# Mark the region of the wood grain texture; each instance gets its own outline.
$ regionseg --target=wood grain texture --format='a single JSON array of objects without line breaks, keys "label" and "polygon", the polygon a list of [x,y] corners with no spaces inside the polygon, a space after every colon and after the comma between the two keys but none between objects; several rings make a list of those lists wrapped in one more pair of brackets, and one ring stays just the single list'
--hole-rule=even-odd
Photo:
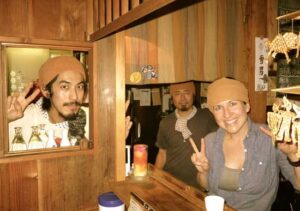
[{"label": "wood grain texture", "polygon": [[1,165],[0,166],[0,210],[38,210],[38,185],[37,183],[38,179],[37,166],[35,161],[30,161],[28,162],[20,162]]},{"label": "wood grain texture", "polygon": [[29,1],[19,0],[2,0],[0,4],[0,35],[5,36],[15,36],[26,37],[28,34],[27,8],[27,2]]},{"label": "wood grain texture", "polygon": [[92,5],[92,0],[68,0],[70,1],[62,0],[55,0],[51,1],[43,0],[28,0],[24,1],[20,0],[3,0],[0,4],[0,36],[15,37],[23,38],[27,43],[31,39],[37,39],[35,38],[55,40],[78,41],[87,41],[87,34],[92,32],[95,29],[91,29],[92,25],[88,25],[88,21],[91,22],[92,18],[88,17],[88,14],[93,14]]},{"label": "wood grain texture", "polygon": [[120,17],[120,1],[118,0],[113,0],[113,20],[118,19],[116,18]]},{"label": "wood grain texture", "polygon": [[75,40],[82,41],[86,40],[87,26],[87,1],[75,0],[67,1],[63,0],[43,1],[37,0],[28,0],[32,2],[33,9],[31,14],[28,16],[32,16],[32,28],[30,32],[30,37],[37,38],[51,39],[68,40]]},{"label": "wood grain texture", "polygon": [[95,203],[97,200],[97,196],[101,187],[101,180],[99,180],[101,173],[101,164],[97,162],[97,156],[89,155],[90,156],[69,157],[54,159],[42,160],[38,161],[39,179],[39,194],[40,210],[78,210],[86,204],[91,203]]},{"label": "wood grain texture", "polygon": [[98,12],[99,16],[99,20],[100,28],[104,27],[106,25],[105,21],[106,17],[105,1],[104,0],[100,0],[99,3],[99,14]]},{"label": "wood grain texture", "polygon": [[[160,82],[171,82],[188,79],[205,80],[211,80],[221,76],[232,76],[245,82],[249,88],[252,111],[251,116],[255,122],[265,122],[265,93],[254,93],[254,37],[274,33],[274,25],[268,25],[276,11],[275,0],[262,1],[258,0],[247,1],[225,0],[207,0],[165,15],[112,36],[100,40],[94,43],[95,51],[92,55],[93,64],[91,96],[94,109],[92,118],[93,138],[95,142],[95,148],[93,152],[75,154],[70,152],[51,157],[31,157],[27,156],[16,159],[1,159],[0,170],[0,210],[77,210],[83,209],[89,205],[97,205],[97,196],[101,193],[109,190],[109,182],[123,180],[125,173],[124,111],[125,93],[125,79],[128,80],[128,70],[135,71],[134,65],[141,65],[145,63],[154,64],[159,69]],[[50,1],[26,0],[2,0],[0,4],[0,40],[5,42],[24,43],[33,43],[43,45],[77,46],[84,48],[92,44],[85,42],[86,20],[86,1],[73,0],[69,1],[58,0]],[[4,106],[0,107],[0,140],[5,139],[4,134],[6,122],[4,120]],[[6,85],[4,79],[2,64],[1,69],[0,89],[4,94]],[[121,23],[128,23],[146,12],[139,11],[135,15]],[[2,106],[5,102],[5,95],[1,95],[0,100]],[[0,156],[5,146],[0,143]],[[127,7],[121,1],[122,12]],[[29,20],[27,16],[27,11],[33,18]],[[30,10],[26,11],[29,4]],[[184,199],[182,203],[188,201]]]},{"label": "wood grain texture", "polygon": [[129,8],[129,0],[124,0],[122,1],[121,2],[121,15],[123,15],[128,12]]},{"label": "wood grain texture", "polygon": [[[233,77],[245,83],[248,87],[252,110],[250,114],[253,120],[264,123],[266,119],[264,102],[265,97],[265,93],[256,93],[254,90],[254,40],[255,36],[266,36],[267,20],[266,12],[268,3],[259,3],[255,1],[240,1],[228,0],[224,1],[216,0],[210,0],[197,3],[168,14],[158,18],[126,30],[126,83],[130,84],[132,83],[129,79],[131,73],[139,70],[142,62],[147,61],[147,57],[157,58],[157,69],[159,74],[158,80],[154,81],[144,80],[139,83],[169,83],[189,80],[212,81],[220,77]],[[156,35],[155,39],[149,40],[149,34],[144,33],[151,25],[151,29]],[[146,54],[144,49],[149,49],[149,43],[152,44],[152,53]],[[259,7],[263,9],[258,12],[251,12],[258,10]],[[253,112],[258,112],[258,115],[253,115]],[[156,60],[152,60],[155,66]]]},{"label": "wood grain texture", "polygon": [[172,3],[177,0],[158,0],[154,1],[147,1],[135,8],[123,14],[123,5],[122,8],[122,16],[114,21],[110,24],[108,24],[104,27],[96,31],[92,34],[90,36],[91,40],[94,41],[101,39],[111,34],[115,33],[121,29],[138,20],[167,5]]},{"label": "wood grain texture", "polygon": [[[4,94],[1,94],[0,99],[0,119],[3,121],[0,121],[0,153],[0,157],[3,157],[4,153],[5,146],[4,141],[1,141],[2,140],[7,140],[3,138],[5,137],[4,134],[4,119],[5,113],[4,106],[3,106],[6,99]],[[3,52],[3,48],[4,47],[0,46],[0,77],[1,75],[0,84],[0,89],[2,93],[4,93],[3,91],[5,86],[3,85],[5,84],[4,81],[6,81],[2,79],[5,74],[4,73],[3,62],[5,58]]]},{"label": "wood grain texture", "polygon": [[[142,199],[156,210],[197,210],[206,211],[205,207],[204,198],[206,195],[205,193],[199,190],[189,186],[175,178],[170,174],[166,172],[149,165],[148,171],[148,175],[146,177],[138,179],[133,176],[127,177],[125,181],[119,182],[115,182],[111,183],[112,190],[124,201],[127,206],[129,205],[130,197],[131,192],[135,194]],[[225,205],[224,211],[231,211],[234,210]]]},{"label": "wood grain texture", "polygon": [[102,150],[103,158],[102,162],[104,167],[103,171],[108,173],[105,178],[116,180],[124,179],[125,175],[125,131],[125,85],[124,74],[125,60],[123,60],[124,56],[124,36],[122,32],[120,34],[109,37],[99,41],[96,45],[97,60],[98,82],[97,93],[99,101],[97,107],[99,111],[99,118],[101,122],[99,126],[99,146]]},{"label": "wood grain texture", "polygon": [[105,15],[106,19],[105,23],[106,25],[112,22],[112,12],[113,8],[111,7],[113,7],[112,2],[112,0],[105,0]]},{"label": "wood grain texture", "polygon": [[139,0],[132,0],[130,1],[131,3],[131,7],[132,9],[138,6],[139,4]]},{"label": "wood grain texture", "polygon": [[254,48],[255,37],[267,36],[267,13],[265,12],[267,8],[267,1],[261,1],[257,0],[255,1],[247,2],[247,8],[251,11],[256,11],[249,13],[248,19],[246,23],[247,28],[247,32],[245,33],[245,37],[247,37],[246,49],[249,49],[247,57],[248,64],[248,68],[249,68],[247,72],[248,76],[248,84],[250,104],[251,107],[250,116],[254,121],[262,123],[266,123],[266,92],[254,92],[255,70],[255,46]]}]

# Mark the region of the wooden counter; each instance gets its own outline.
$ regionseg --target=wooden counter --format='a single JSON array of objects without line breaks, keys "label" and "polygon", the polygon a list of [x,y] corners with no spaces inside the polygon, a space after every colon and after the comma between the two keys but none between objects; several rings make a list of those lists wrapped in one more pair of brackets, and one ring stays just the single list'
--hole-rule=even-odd
[{"label": "wooden counter", "polygon": [[[163,211],[190,210],[205,211],[204,198],[207,194],[195,188],[188,186],[184,183],[178,180],[169,174],[161,170],[157,169],[153,166],[149,165],[148,175],[142,179],[137,179],[132,176],[127,177],[125,181],[119,182],[115,182],[111,183],[112,190],[120,199],[124,201],[127,208],[130,201],[130,192],[135,194],[146,202],[156,210],[159,211]],[[225,205],[224,211],[232,211],[233,209]]]}]

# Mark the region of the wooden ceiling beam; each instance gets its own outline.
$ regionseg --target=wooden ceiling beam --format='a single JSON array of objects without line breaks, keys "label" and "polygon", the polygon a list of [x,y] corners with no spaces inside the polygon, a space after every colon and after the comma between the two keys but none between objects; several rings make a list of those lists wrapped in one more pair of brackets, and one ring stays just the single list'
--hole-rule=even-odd
[{"label": "wooden ceiling beam", "polygon": [[146,1],[139,5],[110,23],[96,31],[90,35],[90,40],[92,41],[96,41],[101,39],[121,29],[139,19],[146,16],[155,11],[172,3],[176,1],[177,0],[156,0],[154,1]]}]

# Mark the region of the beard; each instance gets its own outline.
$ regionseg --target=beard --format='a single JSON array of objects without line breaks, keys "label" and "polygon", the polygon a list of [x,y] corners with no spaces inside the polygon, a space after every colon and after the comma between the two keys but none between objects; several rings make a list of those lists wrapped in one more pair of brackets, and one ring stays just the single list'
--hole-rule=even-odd
[{"label": "beard", "polygon": [[66,115],[62,113],[59,112],[59,115],[65,119],[66,121],[75,120],[77,116],[78,112]]},{"label": "beard", "polygon": [[186,105],[182,105],[177,108],[179,111],[188,111],[189,109]]},{"label": "beard", "polygon": [[[75,120],[77,116],[79,110],[75,112],[70,114],[64,114],[60,112],[59,111],[59,115],[65,119],[66,121]],[[63,106],[68,106],[72,105],[81,106],[81,103],[77,102],[71,102],[67,103],[64,103]]]}]

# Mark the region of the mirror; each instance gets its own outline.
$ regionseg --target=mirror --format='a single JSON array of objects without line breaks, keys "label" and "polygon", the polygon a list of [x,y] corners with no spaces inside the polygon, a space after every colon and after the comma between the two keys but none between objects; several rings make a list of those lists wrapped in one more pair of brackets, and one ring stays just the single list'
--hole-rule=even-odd
[{"label": "mirror", "polygon": [[[83,47],[77,48],[54,46],[43,46],[6,44],[2,46],[2,63],[6,80],[5,86],[7,95],[7,103],[5,111],[15,111],[19,107],[27,100],[29,106],[21,106],[25,108],[22,116],[17,118],[11,119],[11,113],[6,113],[8,131],[5,145],[5,150],[8,154],[33,153],[51,151],[88,148],[92,148],[93,144],[89,136],[90,132],[89,123],[89,99],[88,95],[89,77],[89,53],[92,49]],[[62,58],[61,56],[73,57],[77,60],[69,60],[77,65],[80,71],[63,71],[53,77],[47,85],[42,87],[39,82],[39,71],[42,65],[51,58]],[[60,62],[64,63],[65,59]]]}]

